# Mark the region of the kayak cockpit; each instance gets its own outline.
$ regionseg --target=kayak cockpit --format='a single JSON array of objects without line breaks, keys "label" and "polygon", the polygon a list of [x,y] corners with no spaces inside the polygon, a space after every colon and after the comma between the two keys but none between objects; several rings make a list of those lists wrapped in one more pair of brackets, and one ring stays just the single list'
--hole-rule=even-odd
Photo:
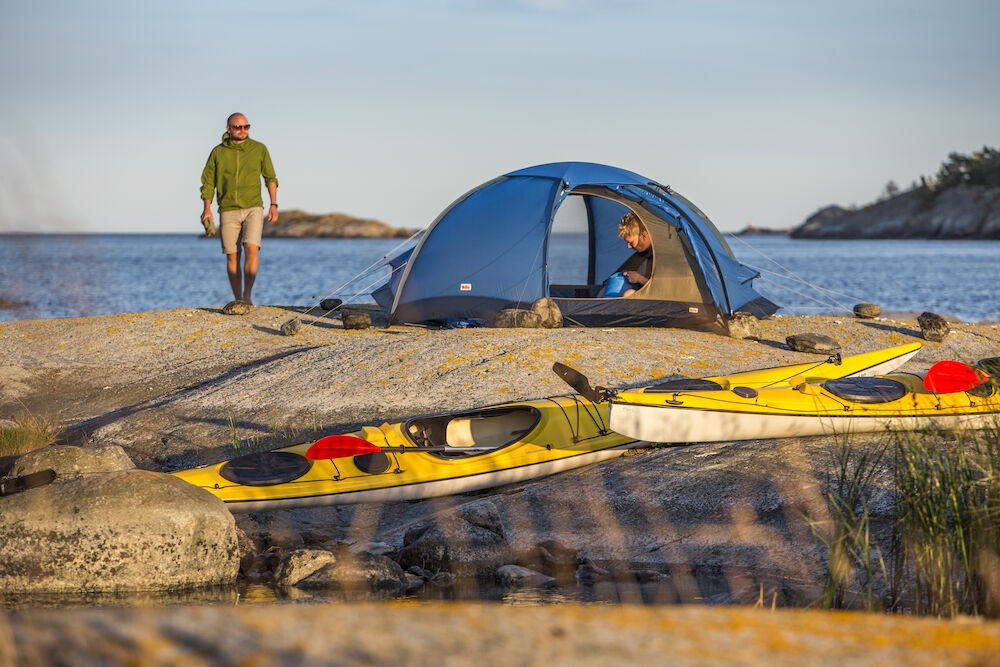
[{"label": "kayak cockpit", "polygon": [[405,423],[406,434],[420,447],[444,448],[432,452],[438,456],[449,458],[481,454],[484,450],[497,449],[517,443],[537,426],[541,418],[540,412],[532,406],[516,406],[514,407],[462,413],[444,414],[412,418]]}]

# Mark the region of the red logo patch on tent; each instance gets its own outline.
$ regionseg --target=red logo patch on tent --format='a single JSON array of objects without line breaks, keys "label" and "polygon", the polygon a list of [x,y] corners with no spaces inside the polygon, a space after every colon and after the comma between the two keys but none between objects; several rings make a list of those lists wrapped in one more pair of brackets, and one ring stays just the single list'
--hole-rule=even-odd
[{"label": "red logo patch on tent", "polygon": [[472,290],[472,287],[471,283],[461,283],[460,286],[460,291],[466,292]]}]

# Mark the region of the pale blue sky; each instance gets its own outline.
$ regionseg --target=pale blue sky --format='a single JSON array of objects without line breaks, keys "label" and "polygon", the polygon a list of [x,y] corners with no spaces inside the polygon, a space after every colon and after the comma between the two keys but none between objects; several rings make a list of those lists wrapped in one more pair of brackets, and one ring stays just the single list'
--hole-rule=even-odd
[{"label": "pale blue sky", "polygon": [[877,198],[890,178],[905,189],[922,174],[932,175],[949,153],[1000,145],[1000,4],[993,0],[692,1],[616,0],[284,0],[280,2],[183,0],[159,3],[124,0],[0,0],[0,231],[200,232],[199,175],[208,152],[219,140],[229,112],[242,111],[253,125],[251,136],[269,145],[279,177],[281,207],[377,218],[395,226],[424,227],[460,194],[502,173],[549,161],[584,160],[620,166],[672,186],[702,208],[726,232],[750,224],[777,227],[796,225],[825,204],[862,205]]}]

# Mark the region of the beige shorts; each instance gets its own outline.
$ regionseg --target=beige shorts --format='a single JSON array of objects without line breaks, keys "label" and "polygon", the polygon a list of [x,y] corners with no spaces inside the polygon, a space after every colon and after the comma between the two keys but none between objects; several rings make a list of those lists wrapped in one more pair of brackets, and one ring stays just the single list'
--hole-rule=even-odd
[{"label": "beige shorts", "polygon": [[251,208],[220,212],[220,235],[223,254],[235,254],[240,244],[251,244],[260,248],[261,244],[264,220],[262,207]]}]

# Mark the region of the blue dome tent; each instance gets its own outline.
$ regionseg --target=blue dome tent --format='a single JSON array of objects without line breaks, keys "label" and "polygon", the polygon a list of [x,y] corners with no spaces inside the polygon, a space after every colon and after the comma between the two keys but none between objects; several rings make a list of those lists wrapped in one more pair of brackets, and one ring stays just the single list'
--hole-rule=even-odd
[{"label": "blue dome tent", "polygon": [[[703,328],[721,324],[739,310],[763,317],[774,313],[778,307],[757,293],[750,283],[759,274],[738,262],[718,230],[699,209],[671,189],[632,172],[608,166],[581,162],[564,162],[536,166],[508,173],[471,190],[446,209],[423,233],[415,247],[406,251],[406,268],[376,294],[377,301],[389,310],[389,324],[440,324],[451,318],[484,320],[491,325],[499,310],[515,307],[527,308],[538,298],[551,297],[558,305],[568,326],[649,326]],[[652,272],[648,282],[629,297],[601,298],[602,283],[633,253],[618,235],[618,223],[627,211],[635,212],[648,230],[652,244]],[[586,236],[585,250],[575,263],[573,280],[560,282],[561,277],[552,275],[550,260],[561,235],[552,233],[555,221]]]}]

